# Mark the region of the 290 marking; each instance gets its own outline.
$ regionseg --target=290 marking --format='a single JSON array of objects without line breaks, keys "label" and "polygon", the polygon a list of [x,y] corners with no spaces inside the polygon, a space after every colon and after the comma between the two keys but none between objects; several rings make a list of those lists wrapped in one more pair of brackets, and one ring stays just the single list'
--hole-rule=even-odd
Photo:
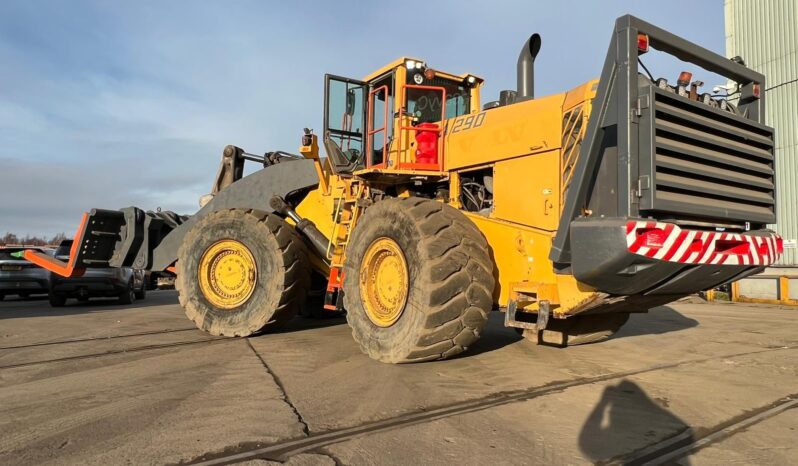
[{"label": "290 marking", "polygon": [[486,114],[484,112],[474,115],[470,115],[459,117],[455,119],[448,134],[452,134],[460,132],[479,127],[483,124]]}]

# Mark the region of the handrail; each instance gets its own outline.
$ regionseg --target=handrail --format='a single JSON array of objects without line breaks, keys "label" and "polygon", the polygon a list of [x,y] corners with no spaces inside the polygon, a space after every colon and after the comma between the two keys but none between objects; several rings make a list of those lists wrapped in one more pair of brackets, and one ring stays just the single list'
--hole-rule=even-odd
[{"label": "handrail", "polygon": [[[388,89],[387,85],[383,85],[369,92],[367,132],[366,157],[366,168],[386,167],[387,145],[388,138],[387,129],[389,112],[388,103]],[[372,129],[373,123],[374,97],[381,92],[384,92],[385,100],[384,119],[382,128]],[[372,162],[373,143],[374,135],[379,132],[383,132],[383,141],[382,162],[374,166]]]},{"label": "handrail", "polygon": [[407,106],[407,89],[413,89],[441,91],[441,118],[437,128],[420,128],[413,126],[408,126],[400,125],[399,130],[399,141],[398,154],[403,154],[402,145],[402,131],[413,131],[418,132],[419,130],[430,131],[434,131],[439,134],[440,142],[438,146],[437,164],[424,164],[413,162],[404,162],[400,160],[397,163],[397,169],[405,169],[431,171],[442,171],[445,151],[445,143],[444,122],[446,119],[446,88],[439,86],[435,86],[406,84],[402,86],[402,97],[403,109],[406,110]]}]

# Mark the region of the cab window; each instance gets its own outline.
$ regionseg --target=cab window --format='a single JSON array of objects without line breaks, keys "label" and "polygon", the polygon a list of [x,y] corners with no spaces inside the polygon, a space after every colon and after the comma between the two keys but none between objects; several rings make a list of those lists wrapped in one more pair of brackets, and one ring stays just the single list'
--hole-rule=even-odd
[{"label": "cab window", "polygon": [[[371,89],[370,103],[371,107],[370,112],[371,118],[369,130],[373,133],[370,135],[372,152],[371,157],[371,164],[377,164],[382,163],[384,158],[383,149],[390,146],[393,138],[394,90],[394,72],[372,82]],[[386,112],[388,117],[386,122]]]},{"label": "cab window", "polygon": [[363,109],[365,105],[365,87],[354,83],[341,80],[330,80],[329,90],[328,113],[327,118],[330,137],[347,157],[352,161],[356,160],[363,151],[363,144],[362,135],[364,127],[363,116]]},{"label": "cab window", "polygon": [[[422,85],[428,86],[443,87],[446,93],[446,103],[442,102],[442,96],[439,90],[407,88],[407,111],[412,115],[417,118],[419,123],[425,123],[440,122],[445,104],[445,118],[448,119],[470,113],[470,90],[460,83],[440,78],[422,81]],[[415,84],[410,77],[408,84]]]}]

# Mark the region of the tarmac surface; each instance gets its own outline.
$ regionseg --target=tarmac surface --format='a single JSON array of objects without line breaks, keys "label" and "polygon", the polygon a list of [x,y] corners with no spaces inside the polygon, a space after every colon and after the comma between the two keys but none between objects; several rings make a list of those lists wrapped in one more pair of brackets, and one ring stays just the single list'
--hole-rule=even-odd
[{"label": "tarmac surface", "polygon": [[414,464],[680,464],[685,465],[798,464],[798,313],[798,309],[764,305],[677,303],[635,316],[611,341],[564,349],[535,345],[503,326],[502,313],[494,313],[483,338],[463,355],[448,361],[398,366],[371,361],[354,344],[344,318],[295,319],[285,331],[245,339],[216,338],[199,331],[185,318],[174,291],[157,291],[132,305],[122,307],[109,299],[51,309],[46,299],[8,299],[0,303],[0,464],[223,464],[233,462],[257,465]]}]

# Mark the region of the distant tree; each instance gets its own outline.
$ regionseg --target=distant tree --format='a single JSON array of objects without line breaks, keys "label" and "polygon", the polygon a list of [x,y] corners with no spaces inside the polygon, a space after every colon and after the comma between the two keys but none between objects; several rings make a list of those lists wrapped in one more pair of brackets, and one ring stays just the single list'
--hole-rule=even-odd
[{"label": "distant tree", "polygon": [[58,245],[59,244],[63,241],[69,238],[64,234],[66,233],[61,232],[52,237],[49,241],[48,244],[54,245]]},{"label": "distant tree", "polygon": [[45,240],[37,236],[32,236],[28,234],[21,240],[22,244],[27,245],[42,246],[46,244]]},{"label": "distant tree", "polygon": [[19,243],[18,236],[8,231],[2,239],[2,243],[5,244],[15,244]]},{"label": "distant tree", "polygon": [[18,244],[38,246],[55,245],[68,238],[64,233],[59,233],[48,240],[46,236],[37,236],[28,234],[23,237],[21,237],[16,234],[9,232],[7,232],[4,236],[0,237],[0,245]]}]

